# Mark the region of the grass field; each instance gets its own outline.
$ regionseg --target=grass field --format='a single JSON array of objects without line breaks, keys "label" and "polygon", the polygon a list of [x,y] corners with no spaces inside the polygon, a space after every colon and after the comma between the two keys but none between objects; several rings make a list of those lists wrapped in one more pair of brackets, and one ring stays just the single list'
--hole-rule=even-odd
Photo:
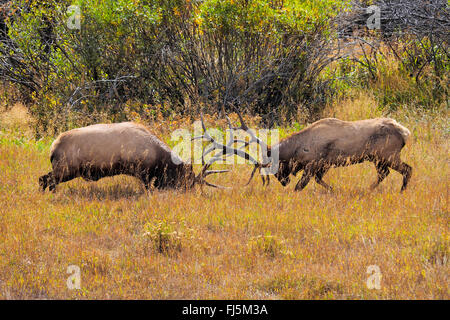
[{"label": "grass field", "polygon": [[[213,182],[234,187],[225,191],[205,187],[203,194],[199,188],[188,192],[164,191],[147,194],[139,182],[130,177],[121,176],[90,183],[77,179],[59,186],[56,193],[42,193],[38,191],[38,177],[50,170],[48,151],[52,140],[34,141],[26,132],[25,113],[13,109],[1,117],[0,153],[0,299],[135,299],[449,299],[449,138],[450,130],[448,113],[424,114],[399,111],[390,115],[412,131],[412,137],[402,152],[402,158],[413,167],[413,175],[408,190],[400,195],[401,175],[394,171],[373,193],[368,187],[376,179],[376,171],[370,163],[330,170],[324,179],[336,188],[333,193],[328,193],[313,181],[300,193],[293,192],[294,182],[284,189],[273,177],[269,187],[262,187],[260,178],[254,180],[249,187],[243,187],[251,171],[251,165],[235,166],[232,173],[209,178]],[[382,115],[371,97],[359,96],[352,100],[344,100],[325,114],[350,121]],[[69,265],[79,265],[81,273],[81,289],[69,290],[66,281],[71,274],[66,272]],[[379,266],[381,273],[380,289],[369,289],[367,285],[370,265]],[[168,141],[170,136],[167,131],[159,131],[161,139]],[[283,128],[283,136],[293,132],[295,128]]]}]

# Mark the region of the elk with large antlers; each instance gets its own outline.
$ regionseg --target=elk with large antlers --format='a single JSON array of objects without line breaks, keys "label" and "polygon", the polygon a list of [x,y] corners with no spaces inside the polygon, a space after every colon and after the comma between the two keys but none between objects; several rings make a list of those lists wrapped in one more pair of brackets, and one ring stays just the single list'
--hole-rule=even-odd
[{"label": "elk with large antlers", "polygon": [[[303,174],[295,188],[296,192],[304,189],[313,176],[316,182],[327,189],[332,190],[331,186],[325,183],[322,179],[326,172],[332,167],[346,166],[369,161],[374,162],[378,175],[377,180],[372,184],[371,189],[377,186],[390,174],[389,167],[403,175],[403,180],[401,191],[405,190],[411,177],[412,167],[400,160],[400,153],[410,135],[410,131],[391,118],[380,118],[348,122],[333,118],[328,118],[317,121],[299,132],[295,133],[270,147],[257,138],[245,124],[241,114],[237,112],[241,122],[241,126],[234,129],[241,129],[248,132],[252,138],[244,146],[252,142],[260,144],[262,148],[263,163],[256,163],[247,185],[251,181],[256,170],[272,165],[272,157],[276,152],[278,156],[278,168],[275,175],[282,185],[286,186],[290,181],[290,175],[295,175],[303,169]],[[269,183],[268,175],[266,182],[263,175],[263,184]]]},{"label": "elk with large antlers", "polygon": [[192,165],[183,161],[165,144],[153,135],[147,128],[142,125],[130,122],[111,124],[98,124],[72,130],[62,133],[53,143],[51,147],[50,158],[53,170],[39,178],[40,187],[44,191],[48,187],[50,191],[54,191],[57,184],[81,177],[88,181],[96,181],[104,177],[122,174],[134,176],[142,181],[146,189],[150,188],[152,181],[155,188],[192,188],[196,183],[216,187],[220,187],[206,181],[205,177],[214,173],[228,172],[225,170],[208,170],[213,163],[233,153],[256,162],[256,161],[243,151],[232,147],[233,143],[238,141],[231,141],[226,145],[220,144],[207,133],[202,117],[202,126],[205,134],[193,139],[204,139],[213,144],[202,156],[217,150],[221,151],[209,159],[204,165],[200,173],[195,175]]}]

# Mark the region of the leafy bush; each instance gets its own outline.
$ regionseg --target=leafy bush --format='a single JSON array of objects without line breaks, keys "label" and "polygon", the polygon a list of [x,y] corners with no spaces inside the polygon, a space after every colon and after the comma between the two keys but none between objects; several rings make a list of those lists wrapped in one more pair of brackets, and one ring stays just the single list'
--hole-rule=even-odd
[{"label": "leafy bush", "polygon": [[447,1],[443,0],[428,1],[422,0],[400,0],[396,1],[386,0],[378,0],[372,2],[379,7],[381,20],[380,29],[369,31],[364,25],[368,18],[366,13],[367,1],[355,0],[352,4],[352,10],[342,14],[339,20],[345,31],[340,34],[347,40],[354,40],[358,49],[344,61],[340,65],[341,77],[344,73],[353,84],[369,88],[373,90],[381,106],[394,110],[400,106],[416,107],[426,109],[439,108],[444,105],[448,106],[449,89],[448,85],[450,68],[449,59],[449,50],[450,14]]},{"label": "leafy bush", "polygon": [[72,4],[79,6],[81,13],[81,26],[79,30],[69,28],[67,22],[71,15],[67,11],[70,1],[56,1],[14,0],[5,21],[6,29],[0,45],[0,78],[18,85],[29,99],[30,110],[37,121],[36,132],[51,134],[71,127],[98,121],[120,121],[129,118],[124,111],[126,104],[138,102],[143,105],[158,105],[166,113],[195,114],[202,105],[212,113],[232,104],[238,104],[263,117],[263,121],[269,124],[295,116],[299,105],[304,105],[307,112],[313,113],[318,104],[323,104],[326,87],[319,76],[323,68],[336,57],[330,46],[332,18],[342,7],[342,1],[295,1],[237,0],[192,2],[188,0],[121,1],[78,0]]},{"label": "leafy bush", "polygon": [[[53,134],[66,129],[96,122],[130,120],[136,114],[144,118],[150,117],[148,110],[154,110],[166,117],[172,114],[195,116],[201,108],[210,113],[219,112],[234,105],[261,117],[263,124],[270,127],[277,123],[305,118],[311,120],[319,117],[323,108],[337,92],[343,94],[353,85],[370,86],[384,77],[390,78],[384,66],[391,61],[381,48],[386,48],[400,63],[396,76],[408,85],[393,93],[388,87],[374,88],[381,105],[391,107],[413,103],[427,108],[447,101],[448,93],[448,8],[442,0],[431,3],[415,0],[414,12],[419,18],[411,20],[407,13],[409,6],[406,1],[392,2],[380,0],[373,2],[382,7],[382,30],[367,30],[364,23],[367,19],[366,7],[372,1],[348,1],[326,0],[287,0],[282,2],[266,0],[209,0],[201,1],[179,0],[78,0],[74,2],[50,0],[12,0],[6,15],[0,16],[0,79],[16,86],[36,121],[35,134]],[[79,6],[81,14],[81,29],[71,29],[66,22],[72,18],[66,9],[72,4]],[[335,81],[336,77],[347,78],[347,84]],[[361,53],[353,56],[355,45]],[[357,43],[347,43],[352,38]]]}]

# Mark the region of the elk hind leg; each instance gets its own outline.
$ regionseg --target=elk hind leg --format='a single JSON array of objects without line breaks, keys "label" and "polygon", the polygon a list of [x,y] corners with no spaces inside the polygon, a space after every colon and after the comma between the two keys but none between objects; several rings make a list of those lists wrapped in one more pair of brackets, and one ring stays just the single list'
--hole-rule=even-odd
[{"label": "elk hind leg", "polygon": [[377,172],[377,181],[372,184],[370,188],[373,189],[375,189],[389,174],[390,173],[388,164],[387,163],[382,161],[379,161],[375,163],[375,165]]},{"label": "elk hind leg", "polygon": [[411,177],[412,171],[412,167],[405,163],[400,160],[401,161],[395,162],[394,162],[390,167],[395,170],[402,174],[403,178],[403,184],[402,182],[401,192],[405,190],[409,181]]}]

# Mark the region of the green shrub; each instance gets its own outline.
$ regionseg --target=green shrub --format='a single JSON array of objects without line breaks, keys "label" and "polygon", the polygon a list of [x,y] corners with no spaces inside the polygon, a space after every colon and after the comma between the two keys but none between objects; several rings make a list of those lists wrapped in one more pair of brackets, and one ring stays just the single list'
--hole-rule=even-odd
[{"label": "green shrub", "polygon": [[[298,105],[306,106],[305,111],[313,113],[318,104],[323,104],[322,93],[327,93],[319,74],[329,61],[326,45],[331,35],[331,19],[342,7],[342,1],[286,1],[281,3],[263,0],[237,0],[193,2],[186,0],[158,0],[152,1],[114,0],[43,1],[13,0],[11,13],[6,21],[8,31],[0,45],[0,51],[3,61],[0,65],[0,74],[5,80],[15,83],[29,98],[30,111],[36,119],[36,134],[52,134],[79,125],[106,120],[119,121],[129,119],[124,109],[129,103],[145,105],[162,105],[168,115],[174,112],[184,114],[197,113],[199,106],[203,105],[212,112],[228,107],[230,103],[249,107],[249,111],[261,115],[264,122],[271,124],[296,116]],[[71,4],[79,6],[81,13],[81,26],[79,30],[69,28],[67,8]]]}]

